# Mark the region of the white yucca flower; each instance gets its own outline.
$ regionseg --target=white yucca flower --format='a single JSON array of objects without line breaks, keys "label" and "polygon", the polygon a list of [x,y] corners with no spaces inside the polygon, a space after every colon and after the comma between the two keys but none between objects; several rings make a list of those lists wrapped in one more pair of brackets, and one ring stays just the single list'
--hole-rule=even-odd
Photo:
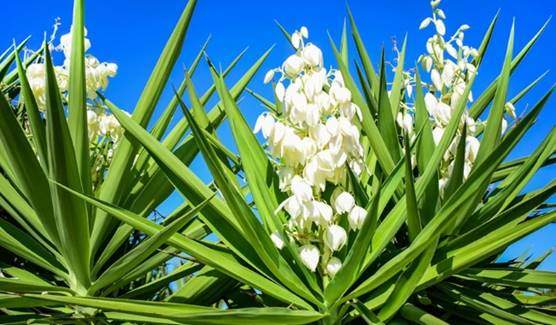
[{"label": "white yucca flower", "polygon": [[308,269],[314,272],[316,269],[319,263],[320,256],[320,252],[318,248],[316,246],[312,245],[305,245],[300,248],[300,250],[299,255],[302,262]]},{"label": "white yucca flower", "polygon": [[328,262],[326,265],[326,272],[332,277],[340,270],[342,266],[342,262],[339,258],[335,257],[332,257]]},{"label": "white yucca flower", "polygon": [[352,195],[348,192],[341,192],[341,193],[337,195],[334,201],[334,207],[337,213],[341,214],[350,212],[353,207],[354,207],[355,203],[355,201]]},{"label": "white yucca flower", "polygon": [[[277,211],[284,209],[289,217],[286,233],[306,249],[300,251],[309,256],[316,251],[306,246],[308,237],[312,242],[320,243],[323,256],[323,267],[326,266],[334,251],[338,250],[344,245],[347,238],[346,230],[336,224],[336,215],[349,212],[355,203],[352,195],[347,192],[341,195],[338,202],[336,196],[328,202],[321,197],[327,186],[346,187],[347,164],[357,176],[363,171],[363,147],[360,142],[360,131],[354,121],[362,121],[361,109],[353,103],[351,91],[345,86],[341,73],[336,70],[327,71],[324,67],[322,51],[314,44],[305,42],[309,32],[303,27],[291,35],[291,41],[297,52],[288,57],[280,68],[269,70],[263,80],[266,84],[276,77],[276,73],[282,74],[275,85],[275,93],[278,100],[283,103],[283,113],[264,113],[257,119],[254,132],[261,132],[269,145],[270,152],[280,164],[278,168],[279,188],[288,194],[288,198],[279,204]],[[312,263],[303,263],[313,271],[317,268]]]},{"label": "white yucca flower", "polygon": [[344,228],[338,225],[330,225],[326,230],[324,236],[324,241],[328,248],[333,251],[337,251],[341,249],[347,240],[347,234]]}]

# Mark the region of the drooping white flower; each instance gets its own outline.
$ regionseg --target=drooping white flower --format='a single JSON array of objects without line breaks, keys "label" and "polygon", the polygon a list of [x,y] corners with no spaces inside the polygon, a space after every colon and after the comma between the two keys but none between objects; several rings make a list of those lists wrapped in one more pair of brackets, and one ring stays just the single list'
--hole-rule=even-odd
[{"label": "drooping white flower", "polygon": [[360,229],[367,215],[367,211],[363,208],[359,206],[354,206],[353,208],[348,215],[348,221],[351,229],[354,230]]},{"label": "drooping white flower", "polygon": [[340,259],[336,257],[331,257],[328,262],[326,266],[326,273],[332,277],[341,269],[342,265],[342,263]]},{"label": "drooping white flower", "polygon": [[355,205],[355,201],[352,195],[348,192],[344,191],[337,195],[334,201],[334,208],[336,212],[340,214],[350,212],[354,205]]},{"label": "drooping white flower", "polygon": [[425,103],[428,111],[432,115],[436,122],[442,125],[447,125],[449,122],[452,114],[452,110],[450,106],[440,101],[430,93],[425,94]]},{"label": "drooping white flower", "polygon": [[438,19],[434,21],[434,22],[436,29],[437,33],[443,36],[444,34],[445,36],[446,30],[445,25],[443,21],[439,19]]},{"label": "drooping white flower", "polygon": [[316,269],[318,265],[320,257],[320,252],[319,250],[316,246],[309,244],[301,247],[299,253],[300,258],[302,262],[307,268],[313,272],[315,272]]},{"label": "drooping white flower", "polygon": [[398,112],[396,120],[399,126],[409,134],[413,134],[413,118],[409,113],[405,112]]},{"label": "drooping white flower", "polygon": [[286,90],[282,82],[278,82],[275,87],[275,94],[276,96],[279,101],[284,101],[284,97],[286,92]]},{"label": "drooping white flower", "polygon": [[290,167],[286,166],[282,166],[278,169],[277,173],[279,177],[279,186],[280,190],[284,191],[291,183],[291,181],[294,175],[294,170]]},{"label": "drooping white flower", "polygon": [[292,33],[291,38],[291,42],[295,49],[297,49],[301,46],[302,40],[302,36],[299,32],[295,31],[297,32]]},{"label": "drooping white flower", "polygon": [[341,249],[347,240],[347,234],[344,228],[338,225],[330,225],[326,230],[324,236],[324,241],[328,248],[329,248],[333,251],[337,251]]},{"label": "drooping white flower", "polygon": [[288,57],[284,63],[283,68],[285,72],[288,76],[293,77],[297,76],[302,70],[304,66],[305,62],[304,61],[299,55],[295,54],[293,54]]},{"label": "drooping white flower", "polygon": [[444,128],[439,127],[435,127],[432,132],[433,136],[433,140],[436,145],[438,145],[441,140],[442,137],[444,132]]},{"label": "drooping white flower", "polygon": [[331,222],[332,221],[333,213],[332,207],[325,203],[320,201],[314,201],[313,204],[317,213],[318,213],[319,220],[318,221],[322,224],[327,224]]},{"label": "drooping white flower", "polygon": [[309,65],[315,67],[324,65],[323,64],[323,58],[322,51],[316,46],[312,44],[308,44],[303,48],[302,52],[302,56],[305,61],[305,63]]},{"label": "drooping white flower", "polygon": [[253,133],[257,133],[262,130],[262,133],[265,138],[268,138],[271,134],[272,133],[275,122],[274,118],[269,114],[267,113],[262,113],[258,118],[256,122],[255,127]]},{"label": "drooping white flower", "polygon": [[440,74],[437,69],[432,69],[431,72],[431,80],[436,89],[441,90],[443,85],[442,79]]},{"label": "drooping white flower", "polygon": [[478,139],[472,136],[467,136],[466,139],[466,145],[465,149],[466,155],[466,160],[471,161],[469,162],[474,162],[477,156],[478,150],[479,152],[480,143]]},{"label": "drooping white flower", "polygon": [[292,178],[291,183],[291,190],[295,197],[299,200],[303,202],[312,200],[313,196],[312,190],[310,185],[307,181],[300,177],[300,176],[297,175]]}]

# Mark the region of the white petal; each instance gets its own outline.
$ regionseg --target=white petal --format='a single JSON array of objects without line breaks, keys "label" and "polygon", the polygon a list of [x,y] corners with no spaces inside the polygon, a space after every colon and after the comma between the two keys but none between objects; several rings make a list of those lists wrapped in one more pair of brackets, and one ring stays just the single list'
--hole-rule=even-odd
[{"label": "white petal", "polygon": [[419,29],[423,29],[429,26],[429,25],[432,20],[431,18],[425,18],[421,23],[419,26]]},{"label": "white petal", "polygon": [[283,84],[281,83],[283,82],[278,82],[276,85],[275,89],[275,93],[277,98],[279,101],[283,101],[284,99],[285,93],[285,89]]},{"label": "white petal", "polygon": [[434,68],[431,72],[431,80],[433,83],[433,84],[437,90],[442,90],[442,80],[439,72],[435,69]]},{"label": "white petal", "polygon": [[436,29],[437,33],[443,36],[444,34],[445,36],[446,30],[445,25],[443,21],[439,19],[438,19],[434,21],[434,22]]},{"label": "white petal", "polygon": [[308,38],[309,35],[308,30],[306,26],[302,26],[300,29],[300,31],[301,35],[305,38]]},{"label": "white petal", "polygon": [[271,70],[270,70],[266,73],[264,77],[264,82],[263,80],[264,84],[270,83],[269,82],[273,79],[275,72],[275,70],[273,69]]},{"label": "white petal", "polygon": [[276,231],[271,234],[270,237],[274,244],[278,249],[282,249],[284,246],[284,242],[279,232]]}]

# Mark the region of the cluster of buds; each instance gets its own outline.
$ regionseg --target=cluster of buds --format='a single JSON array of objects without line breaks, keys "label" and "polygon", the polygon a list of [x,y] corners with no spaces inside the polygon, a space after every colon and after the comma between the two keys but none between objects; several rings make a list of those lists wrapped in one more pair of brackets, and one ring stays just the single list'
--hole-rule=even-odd
[{"label": "cluster of buds", "polygon": [[[268,144],[270,153],[276,161],[280,189],[289,196],[277,209],[276,214],[285,209],[289,222],[284,226],[286,235],[300,246],[300,258],[307,268],[315,272],[319,265],[321,273],[333,276],[341,267],[342,261],[333,255],[343,248],[346,243],[348,230],[338,224],[346,218],[352,231],[360,228],[367,214],[365,209],[356,205],[353,195],[346,190],[348,167],[357,176],[363,171],[364,150],[360,142],[360,130],[357,125],[362,120],[360,108],[351,102],[351,92],[345,86],[341,73],[336,70],[327,71],[324,67],[322,51],[315,45],[307,42],[308,34],[307,28],[302,27],[291,35],[291,42],[296,52],[287,58],[281,67],[270,70],[265,76],[265,84],[275,80],[275,93],[281,112],[265,112],[258,118],[254,132],[261,131]],[[271,237],[278,248],[283,247],[283,239],[273,233]]]},{"label": "cluster of buds", "polygon": [[[112,139],[115,143],[121,136],[123,131],[117,120],[95,101],[98,90],[105,90],[108,84],[108,78],[114,77],[117,72],[117,65],[113,63],[101,62],[95,57],[87,53],[85,59],[85,68],[86,94],[88,101],[87,118],[90,141],[96,142],[100,136]],[[30,64],[27,69],[26,74],[32,91],[40,110],[44,111],[46,108],[46,82],[45,77],[46,71],[45,64],[41,62]],[[54,70],[58,86],[63,95],[67,97],[69,86],[69,78],[72,37],[70,32],[61,36],[59,45],[52,48],[63,52],[65,58],[63,65],[55,66]],[[84,47],[86,52],[91,46],[90,39],[84,38]],[[85,36],[88,34],[85,29]]]},{"label": "cluster of buds", "polygon": [[[432,11],[432,16],[424,19],[418,28],[423,29],[433,25],[436,33],[427,40],[426,47],[427,53],[420,56],[418,60],[422,65],[423,69],[430,75],[431,84],[426,84],[428,91],[425,96],[425,104],[433,123],[433,141],[438,144],[460,101],[468,84],[469,84],[478,70],[473,60],[478,56],[478,50],[463,44],[465,32],[471,27],[465,24],[459,27],[451,37],[445,39],[446,31],[445,22],[446,16],[443,10],[439,8],[440,0],[431,1]],[[477,136],[484,127],[484,123],[471,117],[467,109],[462,114],[457,134],[445,155],[441,165],[439,186],[442,193],[452,173],[455,159],[457,145],[463,133],[463,128],[466,127],[464,175],[464,179],[467,178],[475,162],[480,144]],[[397,121],[400,126],[411,134],[413,121],[411,115],[407,111],[398,114]],[[506,106],[509,114],[515,118],[513,106],[510,102]],[[503,118],[502,125],[502,133],[507,128],[507,121]],[[470,92],[467,101],[473,102],[472,92]]]}]

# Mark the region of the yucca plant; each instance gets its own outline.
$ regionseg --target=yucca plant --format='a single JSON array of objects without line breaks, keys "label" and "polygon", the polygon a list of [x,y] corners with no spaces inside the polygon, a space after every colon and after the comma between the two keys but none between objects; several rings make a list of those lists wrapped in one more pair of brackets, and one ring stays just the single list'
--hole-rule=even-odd
[{"label": "yucca plant", "polygon": [[[427,45],[428,53],[419,59],[431,82],[422,82],[418,68],[404,69],[405,42],[398,54],[393,82],[388,84],[384,55],[377,73],[350,12],[349,17],[358,57],[351,73],[346,26],[343,31],[340,50],[331,42],[339,69],[325,70],[321,50],[307,41],[308,31],[303,27],[291,34],[280,26],[295,52],[278,68],[268,71],[264,82],[274,81],[274,101],[250,91],[268,110],[256,122],[267,143],[262,146],[238,107],[237,100],[266,57],[266,52],[230,90],[223,79],[237,61],[221,73],[208,61],[214,84],[200,97],[190,78],[205,51],[203,47],[165,111],[150,130],[146,129],[180,50],[196,1],[189,2],[167,44],[131,117],[102,95],[99,104],[111,111],[126,132],[116,143],[108,170],[90,169],[98,141],[91,145],[88,132],[83,1],[75,0],[67,99],[60,93],[49,50],[25,61],[45,60],[46,112],[41,113],[16,48],[3,54],[3,65],[18,64],[0,99],[0,167],[0,203],[5,211],[0,221],[3,275],[0,279],[2,323],[34,322],[53,323],[253,324],[320,324],[401,322],[427,324],[464,323],[556,323],[550,292],[556,285],[556,274],[536,269],[542,260],[499,262],[497,257],[509,244],[555,220],[553,205],[546,203],[555,190],[554,181],[539,189],[524,193],[525,186],[541,167],[552,164],[556,141],[553,129],[530,156],[507,162],[506,158],[532,125],[551,94],[552,88],[526,113],[505,130],[505,114],[513,116],[521,98],[538,83],[537,79],[512,98],[507,97],[510,76],[542,33],[544,27],[514,57],[512,28],[501,73],[474,102],[470,93],[496,24],[496,16],[477,50],[463,44],[463,25],[449,41],[445,41],[444,14],[433,1],[433,14],[420,27],[434,26],[436,32]],[[152,217],[155,208],[176,188],[186,201],[162,220]],[[207,185],[187,166],[201,152],[214,181]],[[224,146],[214,130],[227,117],[238,153]],[[166,131],[178,106],[185,116],[172,130]],[[207,101],[216,91],[220,101],[207,110]],[[172,257],[183,262],[174,268],[165,264]]]}]

